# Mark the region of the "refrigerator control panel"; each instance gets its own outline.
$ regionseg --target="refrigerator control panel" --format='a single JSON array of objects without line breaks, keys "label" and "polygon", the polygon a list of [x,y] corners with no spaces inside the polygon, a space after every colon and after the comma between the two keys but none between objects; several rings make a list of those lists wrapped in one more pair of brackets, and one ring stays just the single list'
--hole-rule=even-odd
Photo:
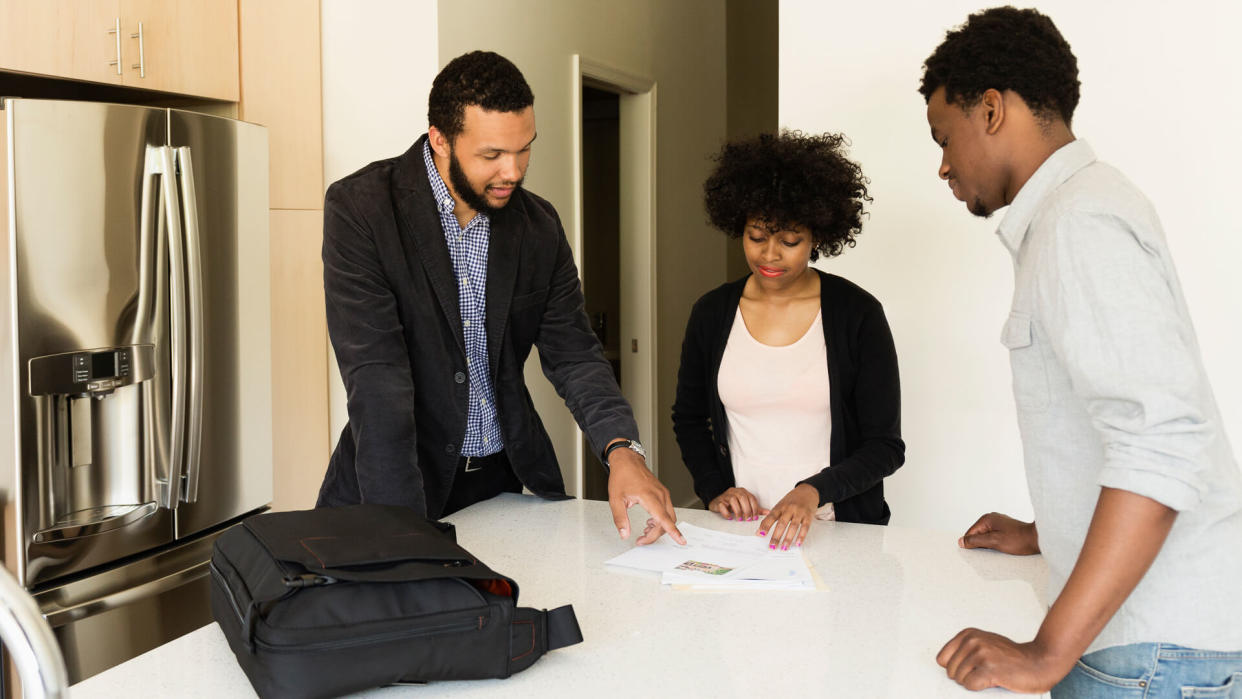
[{"label": "refrigerator control panel", "polygon": [[147,380],[154,375],[154,345],[135,345],[131,346],[78,351],[33,358],[29,363],[29,392],[31,396],[52,395],[105,395],[120,387]]}]

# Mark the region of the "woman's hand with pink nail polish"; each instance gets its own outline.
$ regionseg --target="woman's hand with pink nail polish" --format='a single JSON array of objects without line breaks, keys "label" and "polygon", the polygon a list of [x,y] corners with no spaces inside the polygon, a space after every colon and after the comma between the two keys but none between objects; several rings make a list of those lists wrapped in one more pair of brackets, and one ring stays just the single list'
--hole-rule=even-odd
[{"label": "woman's hand with pink nail polish", "polygon": [[768,536],[770,532],[769,548],[773,550],[788,550],[790,546],[801,546],[808,532],[820,499],[819,491],[809,484],[800,484],[783,497],[759,525],[759,536]]}]

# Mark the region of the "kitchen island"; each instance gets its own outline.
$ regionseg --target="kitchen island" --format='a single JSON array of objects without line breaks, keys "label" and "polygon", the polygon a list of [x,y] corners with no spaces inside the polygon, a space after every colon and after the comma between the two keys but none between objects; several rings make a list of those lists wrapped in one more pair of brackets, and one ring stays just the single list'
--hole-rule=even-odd
[{"label": "kitchen island", "polygon": [[[924,698],[975,696],[949,680],[934,659],[939,648],[963,627],[975,626],[1024,640],[1032,638],[1046,609],[1043,559],[958,549],[954,533],[817,521],[803,548],[822,585],[814,591],[690,592],[661,587],[658,574],[604,565],[633,544],[618,539],[606,502],[574,500],[554,502],[508,493],[445,518],[456,525],[459,543],[491,567],[520,583],[520,606],[547,608],[573,603],[585,642],[551,652],[512,678],[377,689],[357,697],[459,697],[472,696],[609,697],[615,696],[714,697],[794,696]],[[73,686],[72,699],[131,698],[136,696],[255,697],[217,625],[212,624]],[[677,510],[681,521],[741,535],[755,532],[756,522],[730,522],[704,510]],[[647,514],[637,507],[631,511],[632,530],[641,533]]]}]

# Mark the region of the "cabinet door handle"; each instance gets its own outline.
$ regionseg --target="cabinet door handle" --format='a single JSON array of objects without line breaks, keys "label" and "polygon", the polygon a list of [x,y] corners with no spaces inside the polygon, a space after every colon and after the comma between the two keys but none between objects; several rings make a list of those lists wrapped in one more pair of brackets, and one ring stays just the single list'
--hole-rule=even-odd
[{"label": "cabinet door handle", "polygon": [[116,65],[116,75],[121,75],[123,71],[123,65],[121,59],[121,36],[119,17],[114,18],[114,28],[106,32],[115,36],[115,60],[109,61],[107,65]]},{"label": "cabinet door handle", "polygon": [[138,32],[131,34],[131,38],[137,38],[139,43],[139,63],[132,65],[132,68],[139,70],[140,78],[145,78],[145,62],[144,45],[143,22],[138,22]]}]

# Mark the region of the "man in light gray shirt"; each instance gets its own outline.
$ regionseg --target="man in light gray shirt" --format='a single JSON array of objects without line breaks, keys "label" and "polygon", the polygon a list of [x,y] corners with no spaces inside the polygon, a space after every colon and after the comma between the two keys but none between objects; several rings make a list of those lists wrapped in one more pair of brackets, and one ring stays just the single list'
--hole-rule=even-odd
[{"label": "man in light gray shirt", "polygon": [[986,216],[1008,205],[997,235],[1015,259],[1015,292],[1001,340],[1010,353],[1016,404],[1036,522],[1025,523],[994,513],[981,517],[960,540],[964,548],[991,548],[1014,554],[1044,553],[1051,572],[1052,605],[1034,640],[1025,644],[970,628],[950,640],[936,658],[954,680],[973,690],[994,686],[1061,697],[1242,697],[1242,480],[1202,365],[1196,339],[1158,217],[1143,194],[1070,132],[1070,122],[1079,97],[1076,58],[1050,19],[1036,11],[1005,7],[979,12],[948,36],[925,63],[922,87],[933,138],[944,151],[939,174],[974,215]]}]

